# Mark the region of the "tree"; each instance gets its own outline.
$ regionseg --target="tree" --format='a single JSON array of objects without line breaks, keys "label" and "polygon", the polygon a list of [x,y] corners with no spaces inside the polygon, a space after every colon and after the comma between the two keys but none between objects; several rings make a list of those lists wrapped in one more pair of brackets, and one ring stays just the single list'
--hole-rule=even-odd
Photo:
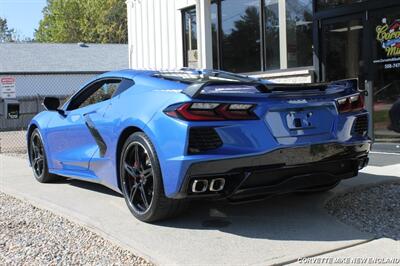
[{"label": "tree", "polygon": [[0,43],[9,42],[13,42],[15,41],[14,37],[15,31],[14,29],[9,29],[7,24],[7,20],[0,17]]},{"label": "tree", "polygon": [[35,33],[35,37],[36,41],[41,42],[71,43],[81,42],[94,43],[127,43],[127,14],[125,0],[47,0],[47,6],[43,10],[44,18],[39,22],[39,27]]}]

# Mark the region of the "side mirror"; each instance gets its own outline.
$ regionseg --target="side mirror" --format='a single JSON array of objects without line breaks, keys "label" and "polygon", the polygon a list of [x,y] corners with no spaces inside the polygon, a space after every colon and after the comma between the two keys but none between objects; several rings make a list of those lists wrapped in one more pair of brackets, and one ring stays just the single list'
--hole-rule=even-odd
[{"label": "side mirror", "polygon": [[58,107],[60,106],[60,102],[58,98],[52,97],[45,97],[43,101],[43,106],[44,106],[46,110],[51,111],[57,111]]},{"label": "side mirror", "polygon": [[54,97],[45,97],[43,101],[43,106],[44,106],[46,110],[51,111],[56,111],[61,115],[65,116],[65,111],[57,108],[60,106],[60,101],[58,98]]}]

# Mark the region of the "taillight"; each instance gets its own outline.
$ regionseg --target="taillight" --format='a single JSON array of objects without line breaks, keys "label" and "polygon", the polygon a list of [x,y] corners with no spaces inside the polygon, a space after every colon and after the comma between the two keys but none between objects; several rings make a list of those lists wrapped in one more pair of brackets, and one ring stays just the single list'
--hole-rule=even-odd
[{"label": "taillight", "polygon": [[364,105],[365,101],[364,95],[360,94],[357,94],[345,97],[336,100],[338,108],[338,111],[341,113],[350,112],[354,112],[359,111],[364,109]]},{"label": "taillight", "polygon": [[352,111],[359,111],[364,109],[365,105],[365,99],[364,95],[360,94],[349,97],[351,98],[350,99],[351,104],[352,108]]},{"label": "taillight", "polygon": [[223,120],[224,118],[217,115],[215,111],[215,110],[218,106],[219,105],[214,106],[214,104],[204,104],[196,103],[192,104],[190,103],[186,103],[176,109],[177,114],[178,112],[178,117],[181,116],[187,120],[193,121],[212,120]]},{"label": "taillight", "polygon": [[190,121],[210,121],[233,120],[253,120],[258,118],[253,111],[255,105],[251,104],[232,103],[202,103],[185,103],[181,105],[177,105],[171,106],[164,110],[166,114],[172,117],[179,118]]}]

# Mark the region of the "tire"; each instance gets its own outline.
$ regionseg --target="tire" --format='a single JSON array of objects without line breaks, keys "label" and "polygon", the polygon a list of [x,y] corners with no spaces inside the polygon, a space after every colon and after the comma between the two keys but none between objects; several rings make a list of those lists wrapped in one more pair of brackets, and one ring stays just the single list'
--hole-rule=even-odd
[{"label": "tire", "polygon": [[129,136],[122,149],[120,160],[120,182],[122,191],[127,205],[132,214],[141,221],[146,222],[155,222],[176,216],[184,210],[187,206],[187,201],[183,200],[170,199],[165,196],[160,165],[156,152],[153,145],[147,136],[141,132],[136,132]]},{"label": "tire", "polygon": [[42,138],[38,129],[35,129],[32,133],[30,137],[29,146],[29,156],[30,162],[34,175],[35,179],[41,183],[48,183],[57,181],[61,179],[59,176],[49,173],[48,169],[47,160]]},{"label": "tire", "polygon": [[339,185],[341,181],[340,180],[333,183],[322,186],[321,186],[306,188],[296,191],[296,193],[303,194],[308,194],[321,193],[326,192],[334,188]]}]

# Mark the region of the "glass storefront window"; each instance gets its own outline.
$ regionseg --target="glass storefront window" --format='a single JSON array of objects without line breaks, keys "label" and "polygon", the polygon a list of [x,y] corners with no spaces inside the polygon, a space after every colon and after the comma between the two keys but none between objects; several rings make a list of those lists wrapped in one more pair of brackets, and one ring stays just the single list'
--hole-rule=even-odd
[{"label": "glass storefront window", "polygon": [[222,38],[221,42],[222,46],[222,68],[225,70],[235,72],[252,72],[261,70],[260,37],[260,7],[257,1],[226,0],[221,2],[221,22]]},{"label": "glass storefront window", "polygon": [[265,38],[266,68],[267,70],[280,69],[280,53],[279,49],[280,45],[279,41],[279,13],[278,0],[265,0]]},{"label": "glass storefront window", "polygon": [[287,47],[288,67],[294,67],[309,66],[313,65],[312,56],[312,47],[313,43],[312,36],[312,23],[313,19],[312,6],[312,0],[286,0],[286,16],[287,38]]},{"label": "glass storefront window", "polygon": [[334,8],[340,6],[354,3],[358,3],[363,2],[368,0],[317,0],[317,10],[319,11],[330,8]]},{"label": "glass storefront window", "polygon": [[373,81],[374,117],[374,125],[375,139],[396,142],[400,142],[400,8],[393,8],[389,10],[380,11],[371,14],[371,21],[374,32],[372,40],[373,73],[374,73]]},{"label": "glass storefront window", "polygon": [[[305,67],[313,65],[312,44],[312,0],[286,0],[285,2],[277,0],[211,0],[211,25],[213,60],[213,68],[241,73],[280,69],[280,67]],[[196,17],[195,8],[183,10],[184,21],[185,59],[186,65],[194,67],[194,60],[197,56],[196,33]],[[288,62],[281,62],[282,53],[287,55]],[[285,38],[280,38],[286,34],[287,45],[283,45]],[[279,13],[282,8],[286,8],[286,14]],[[283,33],[279,31],[286,28],[287,32]]]},{"label": "glass storefront window", "polygon": [[361,10],[354,14],[323,19],[321,23],[320,61],[323,81],[351,78],[358,78],[360,89],[368,89],[367,102],[367,108],[370,112],[373,119],[373,133],[375,141],[400,142],[400,6],[370,10]]},{"label": "glass storefront window", "polygon": [[212,2],[214,3],[211,3],[211,23],[212,39],[213,59],[213,67],[214,69],[218,69],[220,68],[219,64],[218,37],[218,6],[216,2]]},{"label": "glass storefront window", "polygon": [[324,80],[329,81],[351,78],[360,78],[360,76],[363,72],[362,67],[362,52],[363,28],[362,18],[347,19],[347,18],[339,21],[329,21],[323,22],[321,35],[322,37],[322,55],[321,60],[323,64],[325,73]]},{"label": "glass storefront window", "polygon": [[195,7],[188,9],[183,11],[184,44],[185,62],[185,66],[190,67],[196,68],[198,66],[198,62],[197,39],[197,28],[196,15],[196,11]]}]

